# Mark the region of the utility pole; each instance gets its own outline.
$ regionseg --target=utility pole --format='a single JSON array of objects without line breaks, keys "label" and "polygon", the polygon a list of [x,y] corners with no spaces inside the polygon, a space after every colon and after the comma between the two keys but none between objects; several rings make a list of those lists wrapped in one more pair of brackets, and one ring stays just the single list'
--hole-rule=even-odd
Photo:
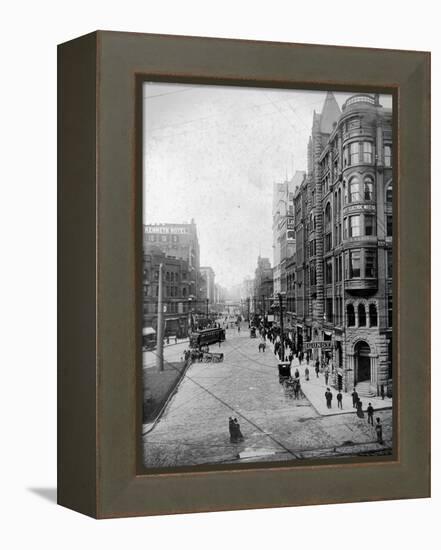
[{"label": "utility pole", "polygon": [[247,297],[247,301],[248,317],[248,323],[250,323],[250,297]]},{"label": "utility pole", "polygon": [[164,264],[160,263],[159,268],[158,291],[158,305],[157,328],[157,347],[156,364],[158,371],[162,372],[164,370],[163,349],[164,344],[163,329],[164,328],[163,311],[163,265]]},{"label": "utility pole", "polygon": [[263,318],[263,322],[265,319],[265,295],[262,295],[262,304]]},{"label": "utility pole", "polygon": [[206,312],[207,322],[208,320],[208,315],[209,317],[208,312],[209,300],[207,297],[206,302]]},{"label": "utility pole", "polygon": [[283,312],[282,297],[281,293],[278,293],[279,304],[280,314],[280,319],[281,339],[281,344],[282,360],[283,362],[285,358],[284,341],[284,335],[283,316]]}]

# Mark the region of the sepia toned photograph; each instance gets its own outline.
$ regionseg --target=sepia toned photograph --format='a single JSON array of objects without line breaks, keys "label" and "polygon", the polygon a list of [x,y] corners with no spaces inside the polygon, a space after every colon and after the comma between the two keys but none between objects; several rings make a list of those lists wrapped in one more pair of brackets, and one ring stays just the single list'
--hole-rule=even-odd
[{"label": "sepia toned photograph", "polygon": [[198,466],[246,464],[360,457],[382,457],[393,454],[394,366],[392,362],[393,306],[393,97],[385,94],[144,82],[143,88],[142,363],[143,397],[142,442],[144,467],[154,469]]}]

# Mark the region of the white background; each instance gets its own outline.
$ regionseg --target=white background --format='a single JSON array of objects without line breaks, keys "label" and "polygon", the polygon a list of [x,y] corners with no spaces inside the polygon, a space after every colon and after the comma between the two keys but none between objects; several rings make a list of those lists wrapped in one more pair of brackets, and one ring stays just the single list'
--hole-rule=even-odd
[{"label": "white background", "polygon": [[[1,520],[0,539],[2,548],[90,548],[99,545],[108,549],[126,547],[232,549],[313,547],[359,550],[380,546],[418,548],[439,548],[440,496],[440,370],[438,362],[440,291],[440,216],[433,215],[433,330],[434,348],[433,385],[435,398],[433,405],[433,496],[432,500],[386,502],[117,520],[95,521],[57,506],[53,502],[56,479],[56,44],[97,29],[181,34],[374,47],[431,50],[433,85],[433,159],[436,167],[440,146],[440,31],[435,2],[421,0],[417,2],[316,0],[307,2],[197,1],[58,1],[2,3],[0,26],[1,77],[0,94],[1,183],[0,218],[1,252],[0,289],[1,355],[0,404],[2,421],[0,483]],[[438,177],[434,177],[433,204],[440,204],[441,196]]]}]

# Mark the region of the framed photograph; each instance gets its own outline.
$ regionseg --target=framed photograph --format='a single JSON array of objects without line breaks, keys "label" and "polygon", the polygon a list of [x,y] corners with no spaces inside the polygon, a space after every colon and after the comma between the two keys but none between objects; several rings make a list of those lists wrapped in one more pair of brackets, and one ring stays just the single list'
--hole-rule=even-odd
[{"label": "framed photograph", "polygon": [[99,31],[59,46],[59,504],[98,518],[422,497],[430,496],[430,175],[430,58],[429,53],[110,32]]}]

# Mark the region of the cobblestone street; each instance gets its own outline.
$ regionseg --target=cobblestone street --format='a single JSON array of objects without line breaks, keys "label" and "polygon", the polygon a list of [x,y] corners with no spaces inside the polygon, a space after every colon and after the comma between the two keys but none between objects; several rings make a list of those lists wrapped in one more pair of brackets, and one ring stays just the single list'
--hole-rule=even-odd
[{"label": "cobblestone street", "polygon": [[[190,465],[287,460],[316,457],[343,456],[390,451],[392,434],[392,409],[381,410],[374,414],[382,419],[385,446],[377,444],[374,430],[367,422],[367,418],[360,419],[353,413],[322,416],[307,398],[295,400],[292,394],[279,383],[276,358],[269,344],[264,353],[258,351],[259,339],[251,339],[244,323],[240,334],[234,329],[227,330],[227,337],[220,350],[217,346],[213,346],[213,351],[221,351],[225,354],[224,362],[216,364],[195,363],[189,368],[176,393],[170,401],[155,427],[144,436],[145,467],[164,467]],[[237,417],[245,440],[240,443],[230,443],[228,421],[229,416]]]}]

